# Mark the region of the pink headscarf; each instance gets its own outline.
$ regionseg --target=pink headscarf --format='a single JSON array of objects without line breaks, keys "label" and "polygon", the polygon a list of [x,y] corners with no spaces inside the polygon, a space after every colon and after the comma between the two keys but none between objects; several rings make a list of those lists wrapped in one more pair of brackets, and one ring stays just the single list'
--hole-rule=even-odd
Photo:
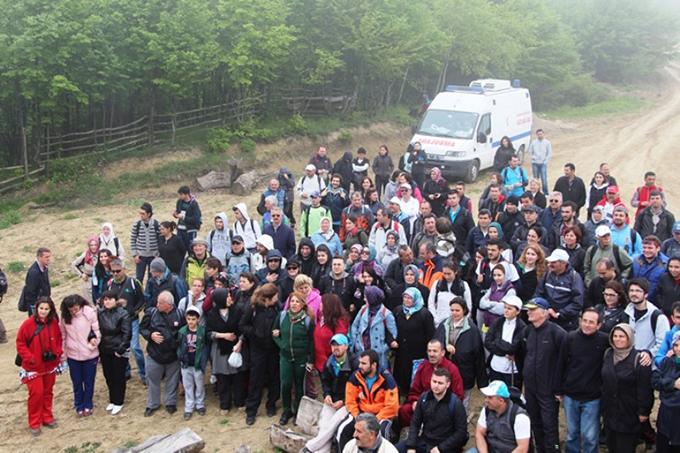
[{"label": "pink headscarf", "polygon": [[[93,235],[87,240],[85,253],[84,262],[89,265],[96,265],[95,261],[97,257],[99,250],[99,236]],[[93,242],[97,244],[97,250],[93,253],[91,251],[89,246]]]},{"label": "pink headscarf", "polygon": [[435,181],[439,183],[440,182],[443,180],[442,174],[441,170],[437,167],[433,167],[430,173],[435,175]]}]

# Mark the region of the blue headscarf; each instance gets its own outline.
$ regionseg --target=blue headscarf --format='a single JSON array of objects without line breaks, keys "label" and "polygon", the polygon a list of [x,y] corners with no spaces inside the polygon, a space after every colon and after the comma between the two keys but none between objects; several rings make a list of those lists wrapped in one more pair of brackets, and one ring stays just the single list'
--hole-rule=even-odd
[{"label": "blue headscarf", "polygon": [[502,240],[504,236],[504,232],[500,223],[496,222],[491,222],[489,225],[489,227],[495,227],[498,233],[498,239]]},{"label": "blue headscarf", "polygon": [[410,287],[405,290],[403,294],[408,295],[414,300],[414,305],[411,307],[407,307],[402,304],[402,309],[406,316],[410,316],[417,312],[424,307],[424,303],[423,298],[420,291],[414,287]]}]

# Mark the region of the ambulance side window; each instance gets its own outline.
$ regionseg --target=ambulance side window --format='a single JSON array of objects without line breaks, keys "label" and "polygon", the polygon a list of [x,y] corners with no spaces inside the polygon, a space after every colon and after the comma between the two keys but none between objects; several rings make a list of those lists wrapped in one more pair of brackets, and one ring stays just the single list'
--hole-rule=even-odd
[{"label": "ambulance side window", "polygon": [[490,114],[484,114],[480,120],[478,131],[478,142],[482,143],[486,142],[491,133],[491,127]]}]

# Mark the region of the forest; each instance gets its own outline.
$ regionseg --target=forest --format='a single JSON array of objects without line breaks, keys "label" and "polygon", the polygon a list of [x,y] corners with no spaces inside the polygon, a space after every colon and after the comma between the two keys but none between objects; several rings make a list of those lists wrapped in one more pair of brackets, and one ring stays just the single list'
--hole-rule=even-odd
[{"label": "forest", "polygon": [[677,14],[668,1],[606,0],[169,0],[0,0],[0,155],[0,166],[21,164],[23,130],[30,149],[45,136],[125,124],[151,112],[167,113],[219,104],[255,96],[265,99],[265,113],[279,116],[276,100],[284,93],[338,93],[354,96],[356,109],[371,112],[399,104],[419,105],[423,95],[433,96],[446,85],[484,77],[520,79],[532,92],[535,110],[564,105],[582,105],[605,95],[604,83],[626,85],[644,79],[672,58],[678,37]]}]

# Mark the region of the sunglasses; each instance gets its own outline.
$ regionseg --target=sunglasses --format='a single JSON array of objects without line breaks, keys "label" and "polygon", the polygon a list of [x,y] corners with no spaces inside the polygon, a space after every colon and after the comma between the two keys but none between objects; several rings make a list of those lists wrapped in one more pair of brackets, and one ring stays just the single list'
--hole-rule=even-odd
[{"label": "sunglasses", "polygon": [[557,202],[560,200],[556,199],[550,199],[549,202]]},{"label": "sunglasses", "polygon": [[279,214],[272,214],[271,217],[276,218],[278,218],[282,216]]},{"label": "sunglasses", "polygon": [[123,270],[121,269],[112,269],[109,271],[113,274],[117,274],[123,272]]}]

